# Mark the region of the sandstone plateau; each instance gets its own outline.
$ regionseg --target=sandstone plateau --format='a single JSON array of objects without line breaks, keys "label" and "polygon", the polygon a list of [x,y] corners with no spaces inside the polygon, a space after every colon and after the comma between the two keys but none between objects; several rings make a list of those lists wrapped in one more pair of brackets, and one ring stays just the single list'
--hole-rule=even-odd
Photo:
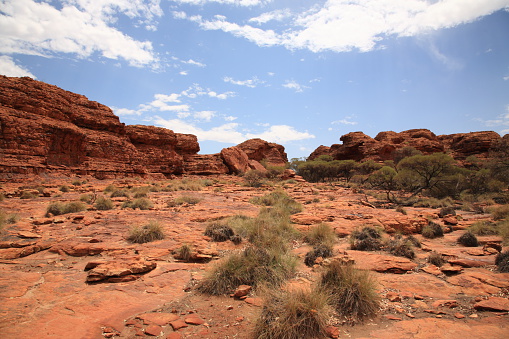
[{"label": "sandstone plateau", "polygon": [[[248,242],[215,242],[203,233],[209,223],[238,215],[255,217],[262,207],[252,203],[252,199],[280,189],[302,205],[303,211],[291,216],[292,226],[304,234],[323,222],[330,225],[336,235],[332,258],[370,271],[376,282],[376,291],[381,301],[376,317],[354,325],[339,318],[328,319],[327,335],[331,338],[446,338],[450,339],[483,338],[504,339],[509,337],[509,273],[498,273],[495,264],[496,253],[509,250],[500,236],[478,236],[479,247],[464,247],[457,241],[475,221],[492,221],[491,215],[480,210],[470,211],[456,210],[455,216],[441,214],[438,208],[406,207],[404,213],[385,203],[375,204],[374,198],[338,183],[309,183],[302,180],[275,180],[258,187],[248,187],[242,177],[233,175],[254,168],[262,170],[261,160],[277,166],[287,161],[283,146],[254,139],[209,155],[200,154],[196,137],[149,126],[125,126],[107,107],[56,87],[26,78],[0,78],[0,209],[10,220],[0,231],[0,335],[2,339],[31,338],[250,338],[264,302],[264,295],[249,286],[239,286],[231,296],[211,296],[199,293],[195,287],[219,259],[246,246]],[[338,154],[379,159],[404,143],[406,135],[414,135],[408,143],[421,150],[453,150],[458,158],[474,154],[483,157],[500,137],[489,132],[475,136],[437,137],[425,130],[389,133],[374,139],[356,133],[343,139],[344,146],[321,148],[323,152],[338,149]],[[386,238],[398,233],[411,234],[421,243],[412,259],[395,256],[385,251],[360,251],[351,249],[348,235],[365,225],[382,229]],[[302,238],[291,242],[291,252],[298,258],[297,273],[283,287],[308,289],[317,279],[327,260],[317,260],[312,268],[304,264],[306,254],[313,248]],[[106,189],[112,186],[131,195],[144,190],[153,206],[144,210],[121,207],[131,198],[124,196],[113,197],[111,209],[99,210],[93,201],[109,194]],[[131,227],[157,221],[164,231],[165,239],[139,244],[128,241]],[[54,216],[46,213],[49,204],[74,202],[85,197],[93,198],[83,211]],[[428,240],[419,233],[431,219],[446,231],[443,237]],[[433,250],[442,255],[447,263],[440,268],[427,262],[427,258]],[[183,196],[196,198],[196,203],[170,204]],[[186,261],[178,252],[186,244],[192,250]]]}]

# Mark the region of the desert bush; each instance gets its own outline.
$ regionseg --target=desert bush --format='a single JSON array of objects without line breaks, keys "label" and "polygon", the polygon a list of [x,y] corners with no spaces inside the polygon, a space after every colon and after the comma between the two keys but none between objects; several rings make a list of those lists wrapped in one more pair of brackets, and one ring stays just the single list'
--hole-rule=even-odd
[{"label": "desert bush", "polygon": [[267,168],[267,172],[265,175],[268,179],[273,180],[275,180],[280,179],[281,175],[282,175],[286,168],[283,166],[281,166],[267,165],[266,170]]},{"label": "desert bush", "polygon": [[496,235],[498,234],[498,230],[496,224],[486,220],[484,221],[478,221],[473,223],[468,229],[468,231],[474,234],[479,236],[488,235]]},{"label": "desert bush", "polygon": [[457,239],[457,242],[462,245],[468,247],[477,247],[478,245],[478,241],[476,236],[472,233],[468,231],[467,231]]},{"label": "desert bush", "polygon": [[48,207],[46,213],[46,217],[49,217],[51,215],[55,216],[70,213],[80,212],[86,210],[86,205],[83,203],[79,201],[73,201],[75,202],[70,202],[66,204],[59,202],[51,203]]},{"label": "desert bush", "polygon": [[325,223],[321,223],[316,226],[311,228],[309,232],[305,235],[305,241],[312,245],[316,245],[323,244],[330,246],[332,246],[336,240],[336,235],[333,228],[329,224]]},{"label": "desert bush", "polygon": [[495,263],[499,272],[508,273],[509,273],[509,251],[505,251],[505,252],[500,253],[496,256]]},{"label": "desert bush", "polygon": [[350,235],[350,246],[352,250],[369,251],[373,251],[382,249],[381,235],[377,229],[367,226],[361,230],[355,229]]},{"label": "desert bush", "polygon": [[81,201],[88,204],[92,202],[94,198],[94,195],[92,194],[84,194],[80,196],[80,201]]},{"label": "desert bush", "polygon": [[306,254],[304,262],[307,266],[312,267],[315,263],[317,258],[322,257],[320,258],[325,258],[332,257],[333,255],[333,250],[332,246],[329,245],[324,243],[319,243],[313,247],[313,249]]},{"label": "desert bush", "polygon": [[434,265],[438,267],[440,267],[446,262],[442,255],[442,254],[439,253],[435,251],[433,251],[428,255],[427,260],[427,262]]},{"label": "desert bush", "polygon": [[507,219],[497,222],[496,226],[498,233],[503,239],[503,243],[505,244],[509,244],[509,220]]},{"label": "desert bush", "polygon": [[231,239],[230,240],[236,245],[237,245],[241,244],[243,240],[241,236],[237,234],[235,234],[229,238]]},{"label": "desert bush", "polygon": [[188,196],[190,195],[183,195],[185,196],[181,196],[167,202],[168,207],[172,207],[179,206],[184,204],[193,205],[197,204],[204,199],[202,199],[198,197]]},{"label": "desert bush", "polygon": [[331,311],[328,305],[328,295],[319,289],[305,290],[300,289],[295,291],[279,290],[275,290],[267,291],[268,296],[265,302],[259,317],[255,323],[254,338],[261,339],[290,339],[313,338],[320,338],[325,337],[325,329],[327,320],[331,316]]},{"label": "desert bush", "polygon": [[131,200],[127,201],[122,204],[121,208],[130,208],[135,209],[146,210],[152,208],[153,206],[152,202],[149,199],[145,198],[140,198],[132,201]]},{"label": "desert bush", "polygon": [[266,284],[270,286],[279,286],[282,282],[290,277],[294,274],[296,265],[296,258],[288,252],[272,249],[268,249],[254,246],[250,246],[239,252],[234,252],[228,256],[221,259],[212,269],[198,285],[198,291],[206,294],[217,295],[225,294],[233,292],[235,288],[242,284],[246,285],[257,286],[261,284]]},{"label": "desert bush", "polygon": [[121,197],[130,198],[129,192],[127,190],[123,189],[113,189],[115,190],[111,191],[110,197],[113,198]]},{"label": "desert bush", "polygon": [[414,247],[421,248],[421,244],[419,240],[417,238],[412,235],[408,235],[406,238],[406,240],[410,242]]},{"label": "desert bush", "polygon": [[453,207],[449,206],[450,207],[442,207],[439,212],[439,217],[443,218],[444,217],[447,215],[456,215],[456,211],[455,210]]},{"label": "desert bush", "polygon": [[199,180],[195,180],[188,178],[183,178],[185,179],[178,180],[174,180],[170,181],[168,185],[161,190],[165,191],[200,191],[203,187],[205,183],[205,181]]},{"label": "desert bush", "polygon": [[443,178],[451,173],[453,158],[443,153],[435,153],[430,155],[415,155],[402,159],[398,164],[398,171],[402,172],[406,172],[413,176],[418,180],[419,190],[426,189],[433,189]]},{"label": "desert bush", "polygon": [[439,237],[443,237],[444,233],[442,226],[430,220],[428,223],[428,225],[424,226],[421,233],[423,237],[430,239],[433,239]]},{"label": "desert bush", "polygon": [[176,256],[176,258],[186,262],[189,262],[192,256],[192,250],[191,246],[187,244],[183,244],[177,251]]},{"label": "desert bush", "polygon": [[70,188],[66,185],[61,185],[59,188],[60,191],[64,193],[69,192],[70,190]]},{"label": "desert bush", "polygon": [[506,219],[509,215],[509,204],[504,205],[500,206],[494,208],[491,212],[492,216],[494,220],[499,220]]},{"label": "desert bush", "polygon": [[149,186],[143,186],[141,187],[136,187],[131,189],[133,196],[133,198],[137,199],[141,198],[145,198],[147,197],[149,192],[150,192],[151,187]]},{"label": "desert bush", "polygon": [[30,191],[26,190],[25,190],[21,192],[20,199],[33,199],[37,197],[38,195]]},{"label": "desert bush", "polygon": [[150,220],[146,225],[138,226],[133,226],[130,230],[127,240],[134,243],[145,243],[154,241],[164,239],[165,236],[162,227],[158,221]]},{"label": "desert bush", "polygon": [[331,297],[331,304],[340,315],[355,320],[362,320],[375,314],[379,308],[379,298],[375,288],[375,282],[369,272],[357,269],[351,265],[344,265],[334,260],[324,271],[321,275],[318,282],[318,286],[328,292]]},{"label": "desert bush", "polygon": [[418,207],[437,208],[448,207],[452,205],[453,204],[453,200],[452,199],[448,197],[443,199],[439,199],[431,197],[427,197],[429,198],[422,198],[418,200],[414,203],[413,204],[414,207]]},{"label": "desert bush", "polygon": [[289,196],[285,192],[281,190],[276,190],[272,192],[259,197],[252,198],[250,201],[251,203],[264,206],[272,206],[282,211],[288,212],[289,214],[293,214],[298,213],[302,211],[302,206]]},{"label": "desert bush", "polygon": [[112,202],[113,201],[102,196],[101,196],[99,197],[98,197],[94,205],[94,207],[98,210],[110,210],[114,208],[114,203]]},{"label": "desert bush", "polygon": [[410,241],[399,236],[400,237],[393,237],[385,242],[385,249],[390,253],[396,256],[405,257],[409,259],[413,259],[415,257],[415,253],[413,249],[412,243]]},{"label": "desert bush", "polygon": [[74,179],[71,184],[75,186],[80,186],[84,183],[79,179]]},{"label": "desert bush", "polygon": [[228,225],[223,222],[219,221],[214,221],[207,225],[207,226],[204,233],[205,235],[210,237],[213,241],[217,242],[221,242],[229,240],[234,234],[233,229]]},{"label": "desert bush", "polygon": [[103,192],[106,193],[110,193],[115,191],[119,189],[113,184],[109,184],[104,190]]},{"label": "desert bush", "polygon": [[397,211],[395,212],[398,212],[404,215],[407,215],[407,212],[405,208],[401,206],[397,206],[395,210]]}]

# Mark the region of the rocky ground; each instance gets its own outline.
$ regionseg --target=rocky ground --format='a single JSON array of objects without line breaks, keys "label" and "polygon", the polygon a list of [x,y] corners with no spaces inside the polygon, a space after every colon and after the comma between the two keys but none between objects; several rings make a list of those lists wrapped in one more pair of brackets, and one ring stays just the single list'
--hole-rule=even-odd
[{"label": "rocky ground", "polygon": [[[1,184],[0,189],[6,197],[0,204],[0,209],[17,216],[15,224],[7,224],[0,236],[0,331],[2,338],[136,338],[149,337],[174,338],[249,338],[263,301],[262,296],[250,291],[246,298],[214,297],[200,294],[193,288],[216,259],[245,245],[228,242],[212,242],[203,233],[208,222],[239,214],[255,216],[260,208],[248,200],[274,190],[272,186],[257,188],[245,187],[241,178],[233,176],[207,177],[212,184],[197,191],[154,191],[147,195],[155,206],[148,210],[120,209],[125,198],[114,198],[116,208],[100,212],[91,208],[86,211],[46,217],[46,209],[52,201],[70,202],[90,193],[100,196],[109,184],[127,188],[147,185],[164,187],[169,181],[153,182],[139,179],[101,180],[90,178],[83,185],[72,185],[73,178],[39,178],[30,182]],[[322,222],[330,223],[338,236],[334,255],[355,260],[357,267],[370,270],[376,278],[382,303],[377,317],[361,324],[345,324],[331,319],[330,337],[346,338],[509,338],[509,274],[495,272],[494,258],[500,249],[501,238],[493,236],[479,237],[480,247],[462,247],[456,240],[472,222],[490,218],[488,214],[458,211],[458,216],[444,220],[438,217],[438,209],[406,208],[406,215],[389,208],[375,208],[365,195],[340,186],[294,182],[282,186],[287,193],[303,205],[304,211],[292,217],[295,227],[304,232]],[[379,226],[390,232],[416,232],[428,219],[432,218],[450,232],[442,238],[430,240],[415,234],[422,244],[413,260],[391,255],[386,252],[365,252],[350,250],[348,236],[352,230],[368,225]],[[126,240],[130,227],[155,219],[164,226],[165,239],[143,244],[133,244]],[[316,279],[318,268],[304,266],[304,256],[312,247],[297,240],[292,246],[301,259],[297,275],[288,284],[307,286]],[[173,254],[184,244],[192,245],[197,262],[189,263],[177,260]],[[203,199],[195,205],[168,207],[167,202],[183,195],[189,195]],[[426,259],[432,250],[444,255],[449,262],[441,268],[428,264]],[[21,191],[43,185],[45,193],[29,199],[20,199]],[[71,189],[61,193],[59,187],[65,183]]]}]

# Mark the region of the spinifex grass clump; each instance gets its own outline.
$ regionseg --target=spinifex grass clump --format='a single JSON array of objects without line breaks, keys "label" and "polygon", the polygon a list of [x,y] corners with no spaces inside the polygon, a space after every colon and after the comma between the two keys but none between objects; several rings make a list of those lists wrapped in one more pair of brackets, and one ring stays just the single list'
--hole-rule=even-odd
[{"label": "spinifex grass clump", "polygon": [[289,196],[282,190],[275,190],[275,191],[259,197],[252,198],[250,201],[251,203],[264,206],[271,206],[280,210],[287,213],[292,214],[298,213],[302,211],[302,206]]},{"label": "spinifex grass clump", "polygon": [[441,267],[446,261],[442,255],[442,254],[439,253],[435,251],[432,251],[428,256],[427,258],[427,262],[438,267]]},{"label": "spinifex grass clump", "polygon": [[227,224],[223,222],[219,221],[215,221],[207,225],[207,226],[205,230],[204,235],[209,236],[213,241],[218,242],[223,242],[229,240],[234,234],[233,229]]},{"label": "spinifex grass clump", "polygon": [[424,226],[421,233],[423,237],[430,239],[433,239],[439,237],[443,237],[444,234],[442,226],[432,221],[429,221],[428,225]]},{"label": "spinifex grass clump", "polygon": [[297,290],[293,291],[281,290],[266,291],[268,295],[259,317],[255,325],[254,338],[261,339],[291,339],[314,338],[324,338],[327,319],[329,319],[331,312],[328,302],[328,295],[320,291],[314,289],[310,291],[306,290]]},{"label": "spinifex grass clump", "polygon": [[110,210],[114,208],[115,207],[113,202],[111,202],[113,201],[102,196],[101,196],[99,197],[98,197],[94,205],[94,207],[98,210]]},{"label": "spinifex grass clump", "polygon": [[367,226],[360,230],[355,230],[351,233],[350,238],[350,245],[352,250],[369,251],[373,251],[382,249],[381,235],[377,229]]},{"label": "spinifex grass clump", "polygon": [[495,263],[499,272],[508,273],[509,273],[509,250],[501,253],[500,253],[496,256]]},{"label": "spinifex grass clump", "polygon": [[354,321],[363,320],[374,315],[379,310],[379,298],[375,288],[375,283],[369,271],[360,270],[351,265],[344,265],[334,260],[322,273],[318,282],[318,288],[327,291],[331,297],[330,302],[340,316],[343,316]]},{"label": "spinifex grass clump", "polygon": [[307,266],[312,266],[316,263],[316,259],[321,257],[322,258],[327,258],[333,256],[333,248],[324,244],[319,244],[314,246],[312,250],[307,253],[305,257],[304,262]]},{"label": "spinifex grass clump", "polygon": [[472,233],[468,231],[467,231],[457,239],[457,242],[462,245],[468,247],[477,247],[478,245],[478,240],[476,236]]},{"label": "spinifex grass clump", "polygon": [[411,259],[415,258],[415,253],[413,249],[413,245],[411,241],[407,239],[404,239],[400,234],[391,238],[385,242],[385,249],[390,253],[396,256],[405,257]]},{"label": "spinifex grass clump", "polygon": [[498,233],[497,225],[495,223],[488,221],[477,221],[472,224],[468,229],[468,231],[473,233],[473,234],[481,236],[486,235],[497,235]]},{"label": "spinifex grass clump", "polygon": [[153,207],[152,203],[149,199],[145,198],[139,198],[132,201],[127,201],[122,204],[122,208],[130,208],[134,209],[147,210]]},{"label": "spinifex grass clump", "polygon": [[492,215],[495,220],[501,220],[506,218],[509,217],[509,204],[505,204],[507,205],[502,205],[497,207],[492,210]]},{"label": "spinifex grass clump", "polygon": [[312,245],[324,244],[327,245],[333,245],[336,240],[336,235],[333,228],[329,224],[325,223],[321,223],[316,226],[311,228],[309,232],[305,235],[305,241]]},{"label": "spinifex grass clump", "polygon": [[208,179],[202,180],[198,180],[189,178],[185,178],[181,180],[174,180],[170,181],[168,185],[162,189],[167,192],[174,191],[199,191],[205,186],[209,186],[213,183]]},{"label": "spinifex grass clump", "polygon": [[239,252],[235,252],[219,261],[216,265],[198,285],[198,290],[203,293],[214,295],[218,295],[231,293],[240,285],[245,285],[258,286],[261,284],[266,284],[272,286],[277,286],[294,274],[296,265],[296,258],[288,252],[275,248],[266,249],[260,247],[250,246]]},{"label": "spinifex grass clump", "polygon": [[110,197],[113,198],[122,197],[129,198],[130,196],[128,191],[124,189],[115,189],[115,190],[111,192]]},{"label": "spinifex grass clump", "polygon": [[168,207],[174,207],[186,204],[190,205],[194,205],[199,203],[202,199],[198,197],[186,195],[183,195],[167,202]]},{"label": "spinifex grass clump", "polygon": [[70,202],[66,204],[59,202],[52,203],[48,206],[46,214],[46,217],[49,217],[51,215],[55,216],[70,213],[80,212],[86,210],[86,206],[83,202],[75,201],[74,202]]},{"label": "spinifex grass clump", "polygon": [[153,220],[148,222],[148,224],[141,226],[135,226],[131,228],[129,235],[127,239],[131,242],[136,243],[145,243],[153,241],[158,240],[164,239],[165,235],[164,234],[163,229],[159,222]]}]

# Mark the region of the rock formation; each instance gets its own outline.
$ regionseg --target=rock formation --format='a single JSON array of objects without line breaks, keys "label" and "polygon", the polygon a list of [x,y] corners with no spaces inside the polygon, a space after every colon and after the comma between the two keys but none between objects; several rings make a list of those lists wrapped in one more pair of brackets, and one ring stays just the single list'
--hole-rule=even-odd
[{"label": "rock formation", "polygon": [[475,155],[480,158],[487,158],[491,149],[497,145],[502,139],[498,133],[490,131],[463,133],[447,135],[436,135],[432,132],[426,129],[413,129],[398,133],[391,131],[380,132],[374,139],[361,132],[352,132],[340,137],[341,144],[334,144],[329,147],[325,146],[319,146],[309,157],[310,161],[321,155],[330,155],[336,160],[356,160],[371,159],[378,161],[393,160],[398,151],[404,147],[411,147],[420,151],[425,154],[429,154],[437,152],[446,152],[458,160],[463,160],[471,155]]},{"label": "rock formation", "polygon": [[241,173],[253,168],[262,168],[258,161],[265,159],[268,164],[283,165],[288,161],[283,146],[257,139],[249,140],[236,147],[227,148],[219,154],[205,155],[197,154],[200,149],[196,135],[182,134],[160,127],[122,124],[109,107],[89,100],[84,96],[66,91],[55,86],[25,77],[19,78],[0,76],[0,177],[5,179],[17,175],[29,175],[53,172],[73,173],[84,175],[92,175],[99,178],[111,178],[125,176],[138,176],[167,177],[174,174],[214,174]]}]

